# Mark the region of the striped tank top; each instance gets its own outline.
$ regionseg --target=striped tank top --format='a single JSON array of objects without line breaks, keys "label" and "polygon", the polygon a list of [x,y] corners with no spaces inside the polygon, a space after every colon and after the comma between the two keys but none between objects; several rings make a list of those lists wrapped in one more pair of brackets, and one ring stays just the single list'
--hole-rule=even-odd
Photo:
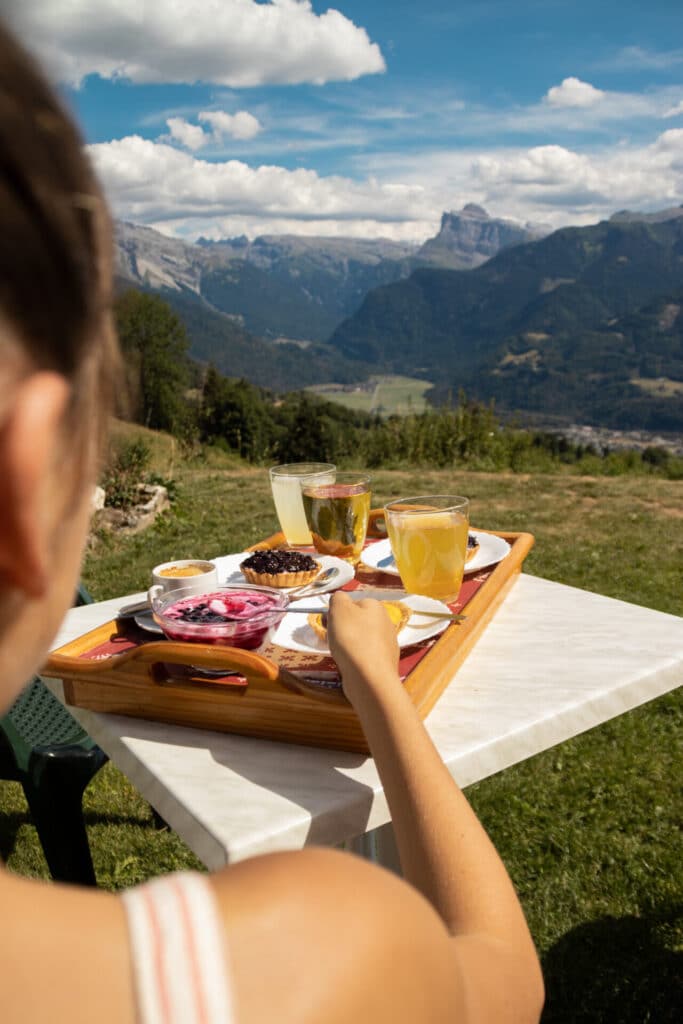
[{"label": "striped tank top", "polygon": [[127,891],[122,896],[129,929],[139,1024],[235,1024],[230,990],[225,968],[225,945],[224,932],[209,882],[204,875],[186,872],[169,875]]}]

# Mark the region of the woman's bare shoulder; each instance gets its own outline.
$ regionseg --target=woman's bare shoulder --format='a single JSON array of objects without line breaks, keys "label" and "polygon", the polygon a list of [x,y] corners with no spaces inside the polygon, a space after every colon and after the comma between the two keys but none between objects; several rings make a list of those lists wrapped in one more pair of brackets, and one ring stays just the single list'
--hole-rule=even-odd
[{"label": "woman's bare shoulder", "polygon": [[239,1024],[255,1024],[271,1017],[275,1007],[280,1024],[330,1024],[367,1019],[376,1024],[407,1024],[465,1020],[462,990],[454,943],[437,914],[422,896],[394,875],[359,858],[333,850],[311,849],[299,852],[269,855],[245,861],[211,878],[226,929],[228,960]]},{"label": "woman's bare shoulder", "polygon": [[[224,929],[225,945],[215,953],[224,960],[235,1004],[237,1024],[260,1024],[276,1015],[280,1024],[340,1024],[365,1018],[376,1024],[428,1024],[445,1021],[472,1024],[487,1017],[477,1014],[470,981],[490,983],[496,950],[452,938],[428,901],[398,877],[359,858],[333,850],[311,849],[252,858],[208,877]],[[4,926],[0,933],[0,973],[3,1024],[28,1024],[49,1018],[55,1024],[89,1024],[95,1015],[101,1024],[134,1024],[136,1016],[133,992],[130,945],[122,900],[110,894],[20,879],[0,869],[0,894]]]}]

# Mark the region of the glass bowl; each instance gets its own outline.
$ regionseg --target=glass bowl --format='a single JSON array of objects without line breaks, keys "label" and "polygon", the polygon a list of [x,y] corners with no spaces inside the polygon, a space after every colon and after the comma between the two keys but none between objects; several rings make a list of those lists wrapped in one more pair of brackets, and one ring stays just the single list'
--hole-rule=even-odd
[{"label": "glass bowl", "polygon": [[180,588],[169,593],[151,594],[153,617],[169,639],[178,641],[256,649],[266,642],[283,617],[289,603],[288,595],[272,588],[251,586],[216,587],[199,594],[190,588]]}]

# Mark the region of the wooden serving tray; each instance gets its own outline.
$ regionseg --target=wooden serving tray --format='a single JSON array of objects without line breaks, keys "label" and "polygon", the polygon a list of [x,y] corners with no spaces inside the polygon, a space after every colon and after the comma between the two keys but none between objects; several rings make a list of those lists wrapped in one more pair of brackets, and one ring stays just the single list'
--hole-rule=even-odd
[{"label": "wooden serving tray", "polygon": [[[125,636],[114,620],[74,640],[51,655],[42,674],[63,679],[66,703],[75,707],[301,744],[368,753],[368,746],[356,714],[339,689],[323,688],[325,684],[309,681],[317,672],[305,663],[308,658],[271,645],[262,654],[236,648],[150,639],[146,636]],[[466,621],[450,625],[440,636],[402,652],[401,666],[404,684],[421,718],[425,719],[491,619],[516,578],[535,539],[528,533],[497,533],[511,544],[511,552],[492,569],[478,574],[460,594],[474,592],[465,605]],[[361,566],[350,589],[374,589],[400,586],[400,580]],[[385,536],[382,509],[372,512],[369,539]],[[284,546],[284,537],[279,533],[253,547],[257,548]],[[328,657],[320,667],[327,670],[336,668]],[[450,606],[459,611],[463,605]]]}]

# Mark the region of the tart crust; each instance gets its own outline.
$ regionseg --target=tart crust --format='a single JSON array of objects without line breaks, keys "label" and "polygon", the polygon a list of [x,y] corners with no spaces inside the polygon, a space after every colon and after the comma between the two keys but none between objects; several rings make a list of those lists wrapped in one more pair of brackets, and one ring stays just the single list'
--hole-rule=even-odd
[{"label": "tart crust", "polygon": [[240,568],[248,582],[263,586],[278,588],[288,588],[303,585],[314,580],[320,574],[320,565],[316,568],[308,571],[290,572],[283,572],[274,574],[268,573],[258,573],[251,569]]},{"label": "tart crust", "polygon": [[466,550],[465,563],[469,562],[476,554],[479,550],[480,546],[476,541],[472,534],[468,534],[468,542]]},{"label": "tart crust", "polygon": [[[403,603],[398,601],[381,601],[380,603],[384,606],[397,634],[401,631],[408,622],[412,613],[411,609]],[[308,615],[307,620],[309,625],[313,630],[318,638],[327,644],[327,639],[326,616],[324,612],[312,613]]]}]

